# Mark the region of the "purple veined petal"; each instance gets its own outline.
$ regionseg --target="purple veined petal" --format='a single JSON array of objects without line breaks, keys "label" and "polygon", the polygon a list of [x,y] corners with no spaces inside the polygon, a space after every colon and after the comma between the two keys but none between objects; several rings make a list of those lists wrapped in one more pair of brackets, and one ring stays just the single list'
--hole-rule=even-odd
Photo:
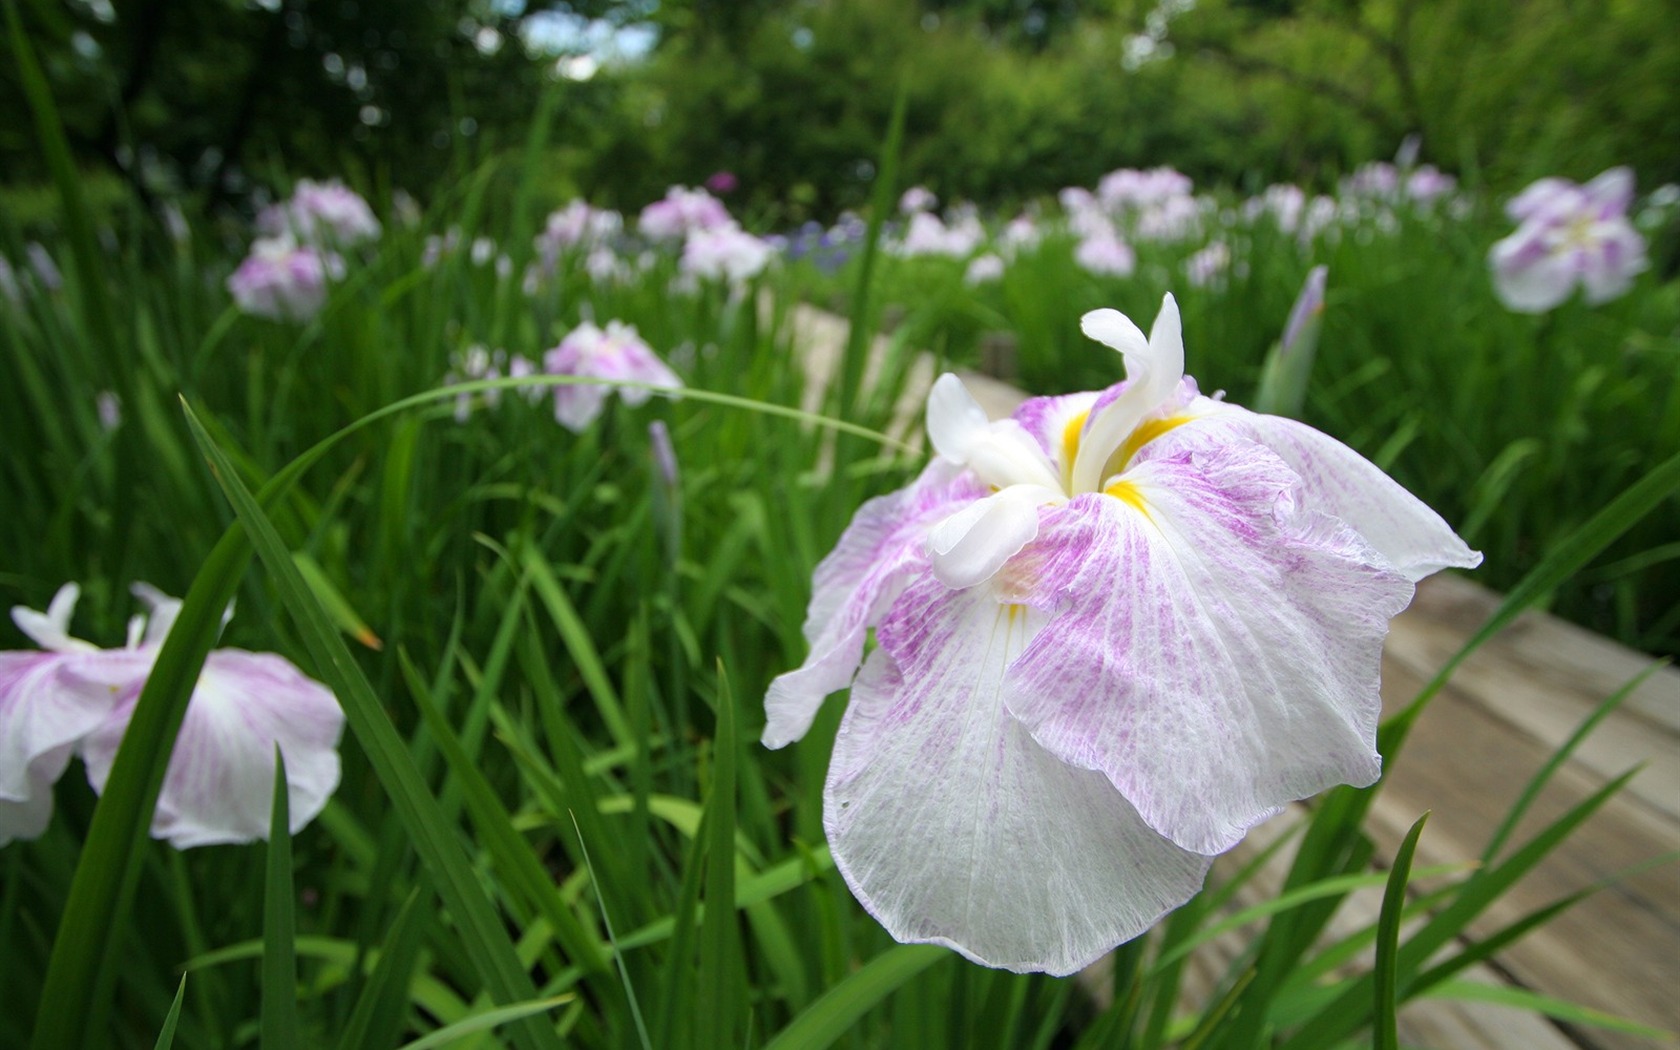
[{"label": "purple veined petal", "polygon": [[[1031,398],[1021,404],[1011,417],[1037,441],[1041,450],[1058,462],[1064,461],[1068,428],[1083,417],[1088,415],[1097,401],[1099,395],[1093,391],[1066,395]],[[1063,465],[1071,467],[1071,462]]]},{"label": "purple veined petal", "polygon": [[1482,563],[1481,553],[1470,549],[1442,517],[1360,454],[1339,441],[1297,420],[1253,412],[1239,406],[1199,399],[1198,407],[1208,410],[1193,423],[1176,429],[1140,451],[1138,462],[1196,447],[1247,440],[1257,442],[1279,458],[1300,480],[1293,497],[1305,511],[1323,513],[1343,521],[1400,573],[1413,582],[1446,568],[1472,568]]},{"label": "purple veined petal", "polygon": [[1629,166],[1619,166],[1604,171],[1581,187],[1584,199],[1584,208],[1596,219],[1603,220],[1624,216],[1632,203],[1635,193],[1635,174]]},{"label": "purple veined petal", "polygon": [[1128,496],[1084,495],[1046,514],[1038,542],[1022,554],[1054,597],[1057,613],[1006,673],[1003,701],[1043,748],[1071,765],[1101,771],[1149,824],[1184,849],[1207,855],[1223,852],[1286,803],[1343,783],[1369,785],[1381,772],[1375,742],[1381,648],[1390,618],[1409,604],[1413,585],[1341,521],[1292,506],[1296,477],[1275,455],[1255,444],[1227,444],[1142,462],[1124,475]]},{"label": "purple veined petal", "polygon": [[824,826],[836,865],[860,902],[899,941],[945,944],[978,963],[1023,972],[1072,973],[1141,932],[1200,889],[1209,859],[1178,848],[1148,828],[1101,774],[1064,764],[1040,748],[1003,708],[999,687],[1005,669],[1039,626],[1041,613],[1000,603],[989,587],[952,592],[925,575],[899,599],[880,630],[882,642],[859,676],[835,745],[825,792]]},{"label": "purple veined petal", "polygon": [[1540,255],[1534,252],[1529,242],[1519,242],[1515,235],[1495,245],[1490,256],[1495,292],[1508,309],[1524,313],[1541,313],[1554,308],[1566,300],[1573,290],[1577,275],[1566,253],[1557,252]]},{"label": "purple veined petal", "polygon": [[585,431],[601,413],[610,389],[604,384],[587,382],[556,386],[554,390],[555,419],[563,426],[577,434]]},{"label": "purple veined petal", "polygon": [[1636,276],[1648,267],[1644,239],[1624,218],[1596,223],[1595,240],[1590,253],[1591,261],[1581,275],[1588,303],[1599,304],[1626,294]]},{"label": "purple veined petal", "polygon": [[911,486],[868,501],[860,508],[832,552],[818,566],[813,577],[813,592],[803,630],[811,651],[801,666],[774,679],[765,698],[767,722],[761,741],[766,747],[781,748],[804,736],[825,696],[850,685],[863,656],[865,637],[914,575],[926,569],[924,545],[928,529],[961,506],[979,499],[985,492],[972,476],[947,460],[934,459]]},{"label": "purple veined petal", "polygon": [[[286,762],[292,832],[299,831],[318,814],[337,785],[341,768],[336,748],[343,729],[343,713],[331,692],[278,655],[223,648],[210,653],[192,696],[172,753],[152,824],[151,833],[180,849],[204,845],[247,842],[268,837],[274,774],[274,749],[278,746]],[[82,753],[93,789],[102,791],[140,689],[137,682],[121,696],[117,708],[83,743]]]},{"label": "purple veined petal", "polygon": [[[0,652],[0,846],[14,838],[32,838],[41,833],[50,818],[53,786],[62,775],[77,745],[109,717],[124,684],[143,679],[150,666],[150,655],[120,651]],[[98,688],[78,688],[66,683],[65,669],[74,667]]]},{"label": "purple veined petal", "polygon": [[1557,201],[1571,198],[1579,193],[1579,186],[1568,180],[1549,176],[1532,183],[1506,205],[1506,214],[1513,220],[1521,222],[1541,212],[1555,207]]},{"label": "purple veined petal", "polygon": [[927,432],[937,454],[957,463],[965,463],[974,447],[986,439],[990,429],[990,422],[985,412],[956,375],[944,372],[935,382],[929,394],[926,416]]},{"label": "purple veined petal", "polygon": [[1061,492],[1039,486],[1014,485],[962,507],[933,527],[927,534],[927,552],[934,576],[945,586],[955,589],[971,587],[990,579],[1039,532],[1039,505],[1061,501]]}]

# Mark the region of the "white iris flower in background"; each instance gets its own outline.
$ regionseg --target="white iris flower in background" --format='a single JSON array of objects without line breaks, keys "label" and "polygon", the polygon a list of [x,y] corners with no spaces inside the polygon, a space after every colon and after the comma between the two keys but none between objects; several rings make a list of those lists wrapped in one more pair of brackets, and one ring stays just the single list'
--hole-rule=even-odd
[{"label": "white iris flower in background", "polygon": [[1198,891],[1211,860],[1286,803],[1342,783],[1366,785],[1378,778],[1379,658],[1389,619],[1409,603],[1415,581],[1446,566],[1472,567],[1481,561],[1441,518],[1350,448],[1302,424],[1208,399],[1184,373],[1179,312],[1169,295],[1149,337],[1113,309],[1086,314],[1084,332],[1122,353],[1128,380],[1103,391],[1027,401],[1010,419],[990,422],[955,376],[941,376],[929,399],[928,428],[937,456],[906,489],[867,502],[817,571],[805,632],[812,649],[804,665],[771,683],[763,743],[778,748],[802,737],[827,693],[852,687],[825,785],[825,828],[836,863],[861,903],[900,941],[944,943],[977,962],[1022,971],[1073,972],[1142,931]]},{"label": "white iris flower in background", "polygon": [[[188,704],[155,810],[150,833],[178,848],[249,841],[268,837],[276,746],[285,758],[291,828],[294,833],[315,819],[338,784],[341,764],[336,750],[345,720],[334,695],[279,655],[218,648],[209,654]],[[15,624],[43,650],[0,653],[0,843],[40,835],[50,819],[52,786],[79,752],[95,792],[102,792],[134,706],[182,603],[142,583],[133,592],[150,607],[150,616],[133,618],[125,647],[106,650],[70,636],[69,623],[80,590],[72,582],[59,590],[45,614],[18,606],[11,611]]]}]

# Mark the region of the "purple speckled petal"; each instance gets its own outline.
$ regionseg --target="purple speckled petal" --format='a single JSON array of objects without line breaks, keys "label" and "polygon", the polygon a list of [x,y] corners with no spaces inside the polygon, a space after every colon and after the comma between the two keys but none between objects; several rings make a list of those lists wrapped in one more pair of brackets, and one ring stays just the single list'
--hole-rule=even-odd
[{"label": "purple speckled petal", "polygon": [[1266,447],[1300,478],[1295,497],[1303,510],[1322,513],[1342,520],[1404,576],[1414,582],[1445,568],[1473,568],[1482,561],[1437,513],[1350,447],[1293,419],[1251,412],[1239,406],[1201,402],[1211,410],[1192,424],[1177,428],[1151,443],[1138,455],[1139,462],[1197,447],[1252,440]]},{"label": "purple speckled petal", "polygon": [[804,632],[811,649],[804,665],[773,680],[766,697],[767,724],[761,740],[767,747],[780,748],[804,736],[825,696],[849,685],[863,657],[865,632],[877,623],[912,575],[927,568],[924,544],[928,530],[959,507],[985,495],[977,481],[950,462],[936,459],[907,488],[868,501],[860,508],[833,551],[816,568]]},{"label": "purple speckled petal", "polygon": [[83,667],[91,677],[142,679],[150,667],[150,657],[120,651],[0,652],[0,846],[14,838],[31,838],[42,833],[50,816],[52,787],[64,771],[77,744],[109,716],[117,697],[110,688],[95,690],[67,688],[62,681],[66,667]]},{"label": "purple speckled petal", "polygon": [[1341,783],[1370,784],[1381,771],[1375,744],[1380,654],[1389,619],[1408,605],[1413,585],[1339,520],[1294,507],[1297,479],[1281,460],[1257,444],[1227,444],[1144,461],[1125,474],[1129,499],[1089,494],[1045,514],[1039,540],[1022,554],[1061,609],[1007,672],[1004,701],[1044,748],[1071,765],[1102,771],[1138,810],[1145,822],[1183,848],[1210,855],[1225,851],[1282,805]]},{"label": "purple speckled petal", "polygon": [[1064,439],[1069,425],[1089,413],[1097,402],[1098,394],[1092,391],[1059,396],[1032,398],[1023,402],[1011,416],[1039,445],[1043,452],[1054,461],[1060,462],[1064,452]]},{"label": "purple speckled petal", "polygon": [[1082,968],[1116,945],[1137,936],[1200,889],[1209,861],[1153,833],[1101,774],[1063,764],[1040,748],[1003,709],[1000,685],[1005,669],[1042,622],[1042,613],[1000,603],[988,587],[951,592],[925,574],[900,597],[880,629],[881,644],[859,676],[836,742],[825,792],[825,830],[837,866],[860,902],[900,941],[941,943],[984,965],[1065,975]]},{"label": "purple speckled petal", "polygon": [[1566,253],[1542,252],[1543,242],[1528,231],[1520,230],[1492,246],[1490,260],[1495,293],[1508,309],[1524,313],[1543,313],[1559,305],[1567,299],[1573,290],[1577,275]]},{"label": "purple speckled petal", "polygon": [[[297,832],[317,816],[338,784],[340,767],[336,748],[343,729],[343,713],[331,692],[278,655],[223,648],[210,653],[193,694],[174,747],[150,830],[177,848],[250,841],[268,837],[276,745],[286,758],[291,830]],[[87,737],[81,750],[95,791],[102,791],[141,688],[137,681],[124,691],[110,717]],[[73,668],[65,677],[67,681],[82,678]]]}]

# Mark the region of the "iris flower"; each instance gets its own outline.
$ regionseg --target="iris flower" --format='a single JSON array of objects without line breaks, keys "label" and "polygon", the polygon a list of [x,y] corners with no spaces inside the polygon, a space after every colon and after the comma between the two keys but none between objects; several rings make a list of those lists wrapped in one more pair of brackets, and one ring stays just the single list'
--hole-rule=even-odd
[{"label": "iris flower", "polygon": [[[604,330],[589,321],[581,324],[544,355],[544,369],[548,374],[576,376],[643,384],[674,390],[682,387],[682,382],[640,337],[634,326],[610,320]],[[628,405],[641,405],[652,395],[648,388],[629,386],[619,387],[609,383],[586,383],[556,386],[554,396],[556,420],[574,432],[583,432],[601,414],[607,395],[615,390]]]},{"label": "iris flower", "polygon": [[1565,302],[1580,284],[1590,305],[1607,302],[1627,292],[1636,276],[1648,267],[1645,242],[1626,217],[1635,190],[1632,170],[1622,167],[1608,170],[1582,186],[1561,178],[1544,178],[1531,185],[1506,205],[1508,215],[1520,223],[1517,230],[1491,247],[1489,258],[1496,294],[1510,310],[1528,313],[1544,313]]},{"label": "iris flower", "polygon": [[1203,397],[1184,372],[1179,311],[1169,295],[1149,337],[1113,309],[1086,314],[1084,332],[1121,352],[1128,380],[1102,391],[1027,401],[1010,419],[990,422],[956,376],[941,376],[929,397],[928,431],[937,455],[908,487],[866,503],[816,572],[805,632],[812,649],[804,664],[771,683],[763,743],[780,748],[804,736],[826,694],[851,686],[825,786],[825,830],[837,866],[862,904],[900,941],[942,943],[985,965],[1066,975],[1141,932],[1198,891],[1212,859],[1286,804],[1339,783],[1369,785],[1378,777],[1379,660],[1388,620],[1410,602],[1415,581],[1439,569],[1481,561],[1436,514],[1354,451],[1305,425]]},{"label": "iris flower", "polygon": [[[300,830],[318,815],[339,782],[340,766],[337,750],[344,716],[333,694],[278,655],[223,648],[209,653],[188,704],[154,813],[150,833],[180,848],[268,837],[276,746],[285,758],[292,832]],[[134,593],[150,607],[150,616],[133,618],[125,647],[105,650],[69,635],[69,623],[79,592],[74,583],[60,588],[46,614],[18,606],[12,619],[43,651],[0,652],[0,843],[40,835],[50,818],[52,785],[79,752],[95,792],[102,792],[135,704],[182,603],[145,584],[135,584]]]}]

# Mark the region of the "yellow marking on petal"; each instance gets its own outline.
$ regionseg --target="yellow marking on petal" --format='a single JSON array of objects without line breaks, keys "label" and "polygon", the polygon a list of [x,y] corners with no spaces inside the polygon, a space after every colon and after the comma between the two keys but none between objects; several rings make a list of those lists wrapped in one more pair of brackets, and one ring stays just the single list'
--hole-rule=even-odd
[{"label": "yellow marking on petal", "polygon": [[1025,605],[1018,603],[1007,603],[1005,607],[1008,622],[1012,626],[1025,617],[1027,609]]},{"label": "yellow marking on petal", "polygon": [[1075,416],[1064,428],[1061,441],[1061,453],[1060,462],[1062,470],[1062,482],[1065,491],[1071,491],[1071,477],[1078,450],[1083,429],[1089,418],[1089,410]]},{"label": "yellow marking on petal", "polygon": [[1112,496],[1132,506],[1147,516],[1148,512],[1147,502],[1135,483],[1123,481],[1113,482],[1103,490],[1105,494]]},{"label": "yellow marking on petal", "polygon": [[1148,420],[1136,427],[1128,438],[1120,447],[1110,462],[1115,471],[1123,470],[1130,462],[1133,456],[1146,444],[1165,433],[1191,420],[1189,415],[1179,415],[1158,419]]}]

